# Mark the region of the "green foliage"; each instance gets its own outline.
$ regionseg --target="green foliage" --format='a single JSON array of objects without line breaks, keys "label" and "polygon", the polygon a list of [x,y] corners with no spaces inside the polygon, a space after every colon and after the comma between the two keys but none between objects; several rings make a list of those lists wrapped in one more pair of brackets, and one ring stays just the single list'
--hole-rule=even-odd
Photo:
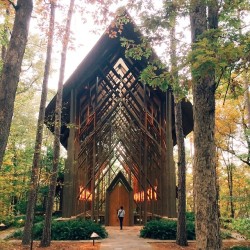
[{"label": "green foliage", "polygon": [[231,218],[221,217],[220,220],[220,224],[223,229],[230,229],[230,226],[228,226],[232,223],[233,219]]},{"label": "green foliage", "polygon": [[164,73],[160,73],[161,67],[162,65],[154,63],[155,64],[149,64],[142,72],[140,76],[140,79],[143,83],[148,84],[153,87],[158,87],[165,91],[166,91],[169,85],[170,77],[171,77],[169,73],[170,72],[165,71]]},{"label": "green foliage", "polygon": [[188,221],[187,220],[186,225],[187,239],[190,240],[195,240],[196,237],[195,232],[195,222],[193,221]]},{"label": "green foliage", "polygon": [[[155,60],[147,66],[141,73],[140,77],[140,81],[153,87],[154,88],[159,87],[162,91],[166,91],[171,85],[171,88],[176,96],[180,99],[184,98],[187,95],[188,91],[188,83],[187,79],[183,78],[181,79],[173,76],[178,72],[179,68],[175,68],[172,72],[169,72],[167,68],[159,60]],[[175,100],[178,101],[180,100]]]},{"label": "green foliage", "polygon": [[250,250],[250,247],[246,246],[234,246],[229,249],[233,250]]},{"label": "green foliage", "polygon": [[229,230],[221,230],[220,235],[222,239],[228,239],[232,238],[231,233]]},{"label": "green foliage", "polygon": [[162,219],[160,220],[154,220],[150,221],[144,226],[140,232],[140,237],[147,238],[159,239],[163,240],[168,239],[175,239],[176,237],[176,222],[172,220],[166,220]]},{"label": "green foliage", "polygon": [[241,35],[235,33],[231,36],[227,34],[232,34],[226,30],[218,29],[212,29],[214,30],[209,30],[203,33],[195,44],[193,44],[193,50],[189,54],[188,61],[192,63],[192,72],[194,77],[198,78],[202,75],[206,75],[208,74],[215,73],[216,77],[215,81],[218,86],[221,80],[225,80],[230,82],[232,77],[232,72],[238,72],[242,70],[247,67],[249,59],[249,34]]},{"label": "green foliage", "polygon": [[[159,239],[164,240],[175,240],[176,238],[177,226],[177,222],[173,220],[159,219],[161,220],[154,220],[150,221],[141,229],[140,233],[140,237],[147,238]],[[191,240],[195,239],[195,229],[194,222],[188,221],[187,224],[187,237],[190,241]]]},{"label": "green foliage", "polygon": [[136,60],[142,60],[140,59],[144,58],[148,59],[151,55],[152,53],[152,49],[151,48],[145,39],[146,38],[142,38],[140,43],[137,43],[133,40],[128,39],[124,37],[119,38],[121,42],[121,46],[126,48],[125,55],[126,57],[135,59]]},{"label": "green foliage", "polygon": [[236,230],[239,233],[243,235],[249,239],[250,239],[250,219],[248,218],[244,219],[237,219],[233,220],[231,226],[232,230]]},{"label": "green foliage", "polygon": [[[97,233],[101,238],[106,238],[108,235],[104,227],[90,220],[76,219],[77,220],[61,221],[52,221],[51,232],[51,239],[54,240],[87,240],[91,239],[90,237],[93,232]],[[33,235],[34,239],[41,239],[43,228],[43,223],[36,223],[33,230]],[[19,230],[14,233],[12,237],[15,238],[21,238],[22,236],[22,231]]]},{"label": "green foliage", "polygon": [[241,219],[226,218],[222,218],[220,219],[221,223],[221,226],[222,228],[227,230],[228,231],[235,231],[246,237],[248,239],[250,239],[250,220],[249,218]]},{"label": "green foliage", "polygon": [[187,221],[194,222],[195,220],[195,213],[193,212],[186,212],[186,219]]},{"label": "green foliage", "polygon": [[[217,62],[216,55],[218,50],[217,46],[218,46],[214,41],[212,44],[209,38],[205,37],[204,38],[200,40],[196,43],[193,46],[193,51],[191,52],[191,56],[190,60],[192,63],[192,67],[193,75],[198,77],[199,76],[207,72],[215,69]],[[206,34],[209,36],[212,34]],[[211,32],[210,30],[206,33]]]},{"label": "green foliage", "polygon": [[[7,216],[3,219],[0,222],[1,222],[6,225],[7,229],[9,227],[17,227],[15,228],[23,227],[24,225],[25,219],[25,215],[22,215],[18,216]],[[45,217],[41,216],[36,215],[34,218],[34,222],[36,223],[40,222],[44,220],[44,218]]]}]

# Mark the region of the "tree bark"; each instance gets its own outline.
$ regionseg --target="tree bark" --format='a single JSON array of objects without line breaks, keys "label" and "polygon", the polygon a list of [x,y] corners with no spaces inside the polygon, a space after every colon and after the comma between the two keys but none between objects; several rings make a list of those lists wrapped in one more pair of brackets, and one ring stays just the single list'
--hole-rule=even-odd
[{"label": "tree bark", "polygon": [[[196,248],[202,250],[210,249],[211,250],[221,249],[219,214],[216,185],[216,153],[214,133],[215,121],[215,90],[216,86],[215,81],[215,69],[208,67],[200,72],[192,68],[193,84],[192,82],[193,98],[194,130],[194,145],[195,149],[194,160],[194,196],[195,204],[196,226],[196,240],[197,244]],[[190,16],[193,47],[195,51],[195,44],[200,38],[200,36],[208,29],[217,29],[218,21],[217,15],[218,11],[218,5],[217,1],[210,1],[208,6],[203,0],[191,0]]]},{"label": "tree bark", "polygon": [[182,96],[180,85],[177,68],[177,50],[176,27],[176,21],[177,11],[175,7],[177,2],[174,0],[169,4],[173,5],[171,7],[172,11],[170,15],[170,21],[171,25],[170,30],[170,50],[171,70],[171,74],[173,77],[173,82],[172,84],[178,87],[173,89],[175,89],[174,98],[175,124],[176,138],[178,149],[178,195],[177,226],[177,231],[176,244],[183,246],[187,246],[188,244],[187,240],[186,227],[186,172],[185,151],[184,136],[182,123],[182,119],[181,100],[180,96]]},{"label": "tree bark", "polygon": [[232,163],[228,165],[227,166],[228,183],[229,192],[230,202],[230,214],[231,212],[230,217],[233,218],[234,218],[235,211],[234,210],[233,193],[233,169],[234,167]]},{"label": "tree bark", "polygon": [[177,229],[177,234],[176,243],[179,245],[183,246],[187,246],[188,244],[187,240],[186,227],[186,170],[185,151],[185,147],[183,130],[182,121],[182,116],[181,103],[182,102],[178,101],[175,104],[175,122],[176,134],[178,150],[178,198]]},{"label": "tree bark", "polygon": [[59,74],[58,89],[56,101],[55,116],[54,147],[54,151],[52,171],[50,180],[50,184],[48,198],[46,208],[45,220],[44,225],[42,237],[40,245],[44,247],[50,246],[51,240],[51,231],[52,215],[54,202],[55,192],[57,182],[57,178],[58,166],[60,154],[60,142],[61,122],[62,100],[63,84],[66,59],[67,50],[69,39],[70,33],[70,29],[71,21],[73,13],[74,5],[75,0],[71,0],[69,10],[68,9],[67,21],[65,29],[65,33],[63,41],[63,46],[61,55],[60,76]]},{"label": "tree bark", "polygon": [[31,181],[29,191],[28,201],[26,213],[26,217],[22,242],[23,245],[29,245],[32,239],[32,230],[34,218],[34,209],[35,211],[37,193],[40,170],[41,149],[43,136],[43,128],[44,124],[46,103],[47,99],[48,85],[49,74],[51,63],[51,59],[53,42],[54,32],[55,10],[55,2],[51,0],[50,7],[50,18],[48,38],[47,51],[43,80],[39,114],[37,128],[35,146],[35,151],[33,157],[33,161],[31,177]]},{"label": "tree bark", "polygon": [[33,0],[18,0],[15,9],[16,11],[14,24],[10,41],[5,57],[3,68],[0,81],[0,167],[2,164],[4,155],[8,140],[14,107],[15,97],[20,75],[23,57],[27,42],[29,27],[30,20],[33,7]]}]

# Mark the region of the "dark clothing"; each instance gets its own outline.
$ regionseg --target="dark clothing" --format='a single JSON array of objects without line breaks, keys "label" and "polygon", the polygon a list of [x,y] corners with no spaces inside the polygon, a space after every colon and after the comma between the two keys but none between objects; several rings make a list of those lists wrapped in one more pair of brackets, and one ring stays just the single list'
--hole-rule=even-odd
[{"label": "dark clothing", "polygon": [[120,228],[122,231],[123,221],[124,217],[118,217],[120,222]]},{"label": "dark clothing", "polygon": [[125,210],[121,207],[122,208],[118,210],[118,216],[120,223],[120,229],[122,230],[123,225],[123,221],[125,214]]}]

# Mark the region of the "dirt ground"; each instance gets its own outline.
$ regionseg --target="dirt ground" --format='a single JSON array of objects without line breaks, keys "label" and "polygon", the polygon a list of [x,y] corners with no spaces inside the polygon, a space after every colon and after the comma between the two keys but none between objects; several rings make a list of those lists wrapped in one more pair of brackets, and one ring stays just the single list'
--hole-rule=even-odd
[{"label": "dirt ground", "polygon": [[[188,246],[184,247],[178,246],[177,244],[173,243],[153,243],[152,245],[154,250],[163,250],[161,249],[168,250],[184,250],[182,249],[189,250],[195,250],[196,245],[195,242],[190,242]],[[249,250],[250,250],[250,241],[224,241],[223,244],[222,250],[227,250],[234,246],[245,246],[249,247]]]},{"label": "dirt ground", "polygon": [[[100,248],[100,244],[99,242],[95,242],[93,247],[93,242],[52,242],[51,246],[49,247],[43,248],[39,247],[39,242],[34,242],[33,245],[32,249],[35,250],[39,250],[43,249],[50,250],[59,250],[57,249],[64,250],[99,250]],[[195,242],[193,242],[189,243],[189,246],[185,247],[181,247],[175,244],[176,243],[172,243],[168,242],[170,243],[150,243],[153,249],[154,250],[184,250],[182,249],[189,250],[195,250]],[[21,245],[21,241],[14,241],[16,242],[10,241],[0,241],[0,250],[31,250],[30,246],[25,247]],[[234,246],[248,246],[250,250],[250,241],[224,241],[223,244],[223,250],[229,249]]]},{"label": "dirt ground", "polygon": [[[40,242],[34,242],[32,248],[34,250],[43,250],[41,249],[48,250],[59,250],[57,249],[64,250],[99,250],[100,248],[100,243],[94,243],[94,245],[93,247],[93,243],[87,242],[52,242],[50,246],[45,248],[43,248],[39,247]],[[31,246],[23,246],[21,245],[21,241],[11,242],[2,242],[4,241],[0,242],[0,250],[30,250],[31,248]]]}]

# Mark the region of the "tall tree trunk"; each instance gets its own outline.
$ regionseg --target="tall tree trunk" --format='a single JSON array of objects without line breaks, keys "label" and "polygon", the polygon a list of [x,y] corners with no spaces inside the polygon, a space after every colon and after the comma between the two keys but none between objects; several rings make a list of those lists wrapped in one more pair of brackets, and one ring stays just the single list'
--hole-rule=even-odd
[{"label": "tall tree trunk", "polygon": [[54,0],[50,2],[50,18],[48,38],[47,51],[43,80],[39,114],[37,128],[35,146],[35,151],[33,157],[33,161],[31,177],[31,184],[30,182],[28,201],[26,213],[26,217],[23,236],[22,240],[22,244],[25,245],[30,244],[32,237],[32,230],[34,218],[34,209],[35,211],[37,193],[40,170],[41,149],[42,145],[43,133],[43,129],[45,116],[46,100],[47,102],[48,82],[51,63],[51,59],[53,42],[54,32],[55,10],[55,2]]},{"label": "tall tree trunk", "polygon": [[229,194],[230,200],[230,211],[231,215],[230,213],[231,218],[234,218],[235,211],[234,211],[233,194],[233,166],[234,168],[233,164],[229,164],[227,167],[228,181]]},{"label": "tall tree trunk", "polygon": [[[246,73],[244,73],[243,78],[245,91],[244,96],[245,105],[246,113],[246,119],[243,118],[242,124],[243,124],[244,135],[246,140],[248,150],[246,151],[248,152],[245,163],[247,163],[249,167],[250,157],[250,106],[249,89],[249,77],[248,79]],[[244,121],[245,119],[246,121],[246,122]]]},{"label": "tall tree trunk", "polygon": [[[215,69],[208,67],[199,72],[196,68],[196,72],[192,67],[193,84],[192,82],[193,96],[194,130],[194,145],[195,149],[194,160],[194,196],[195,204],[196,226],[196,238],[197,244],[196,248],[202,250],[214,250],[221,249],[219,214],[219,212],[216,185],[216,153],[214,133],[215,121],[215,91],[216,87],[215,80]],[[202,0],[191,0],[190,16],[193,47],[194,52],[195,50],[195,44],[200,38],[200,36],[208,29],[216,29],[218,25],[218,4],[216,0],[212,0],[207,3]]]},{"label": "tall tree trunk", "polygon": [[178,101],[175,104],[175,122],[176,134],[178,150],[178,209],[177,218],[178,216],[177,225],[177,234],[176,243],[179,245],[183,246],[187,246],[188,244],[187,240],[186,227],[186,170],[185,151],[185,147],[183,130],[182,121],[182,114],[181,103],[182,102]]},{"label": "tall tree trunk", "polygon": [[177,224],[177,231],[176,244],[183,246],[188,246],[186,231],[186,171],[185,152],[184,135],[183,131],[182,120],[181,99],[182,93],[177,91],[181,91],[178,74],[177,67],[177,52],[176,50],[177,46],[176,31],[175,33],[176,25],[176,19],[177,11],[175,7],[177,2],[174,0],[170,3],[171,5],[171,9],[172,11],[170,17],[170,25],[171,23],[170,32],[170,55],[171,73],[173,77],[173,84],[176,85],[174,96],[174,100],[175,104],[174,106],[175,116],[175,125],[176,135],[178,150],[178,204],[177,219],[178,217]]},{"label": "tall tree trunk", "polygon": [[235,211],[234,207],[233,196],[233,172],[234,166],[232,162],[231,162],[229,158],[227,162],[225,158],[223,155],[223,150],[222,152],[222,156],[225,167],[226,165],[227,180],[229,195],[230,212],[230,217],[233,218],[234,218]]},{"label": "tall tree trunk", "polygon": [[11,36],[9,45],[6,53],[2,72],[0,82],[0,167],[1,167],[8,139],[13,113],[16,91],[17,90],[23,57],[27,42],[29,27],[30,19],[33,7],[33,0],[18,0],[17,5],[13,5],[16,11],[14,24]]},{"label": "tall tree trunk", "polygon": [[55,121],[54,128],[55,126],[54,137],[54,152],[52,172],[50,180],[50,184],[48,198],[46,208],[45,220],[41,242],[40,246],[45,247],[50,246],[51,240],[51,229],[52,215],[54,202],[55,192],[57,181],[57,177],[58,167],[60,155],[60,142],[61,122],[62,100],[63,84],[66,59],[67,50],[69,39],[70,33],[70,29],[71,21],[73,13],[74,5],[75,0],[70,0],[70,6],[68,12],[64,38],[63,39],[63,46],[61,56],[60,74],[59,76],[58,89],[56,101],[55,116]]}]

